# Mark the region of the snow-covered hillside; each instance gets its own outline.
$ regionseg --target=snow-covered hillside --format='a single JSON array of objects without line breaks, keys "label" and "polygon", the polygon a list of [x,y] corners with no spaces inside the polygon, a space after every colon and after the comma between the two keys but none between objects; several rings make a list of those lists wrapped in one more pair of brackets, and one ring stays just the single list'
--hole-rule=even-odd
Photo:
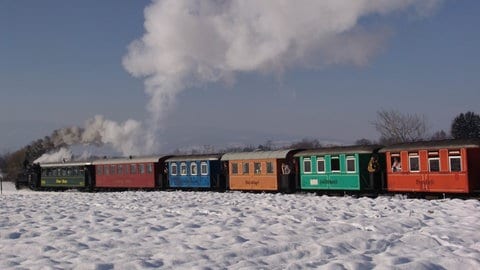
[{"label": "snow-covered hillside", "polygon": [[202,192],[134,192],[100,193],[15,191],[4,184],[0,213],[0,269],[20,268],[31,269],[49,268],[104,269],[142,269],[149,268],[180,269],[302,269],[306,268],[341,269],[480,269],[480,202],[476,200],[418,200],[387,197],[371,198],[332,197],[308,195],[257,194],[233,192],[222,193]]}]

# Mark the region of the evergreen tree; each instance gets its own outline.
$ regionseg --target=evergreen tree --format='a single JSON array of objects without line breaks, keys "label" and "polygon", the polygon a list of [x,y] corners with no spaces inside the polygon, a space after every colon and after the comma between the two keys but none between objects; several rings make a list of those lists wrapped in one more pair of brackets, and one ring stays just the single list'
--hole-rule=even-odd
[{"label": "evergreen tree", "polygon": [[476,138],[480,138],[480,116],[470,111],[466,113],[462,113],[455,118],[452,123],[451,128],[451,133],[453,138],[459,139]]}]

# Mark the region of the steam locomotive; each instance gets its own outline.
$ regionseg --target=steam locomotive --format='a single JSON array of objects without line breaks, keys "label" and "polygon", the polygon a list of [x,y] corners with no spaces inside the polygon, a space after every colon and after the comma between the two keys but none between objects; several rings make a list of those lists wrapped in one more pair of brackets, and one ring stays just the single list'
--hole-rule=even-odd
[{"label": "steam locomotive", "polygon": [[438,194],[457,196],[480,194],[480,140],[473,139],[465,140],[445,140],[404,143],[387,146],[374,145],[325,147],[314,149],[290,149],[270,151],[235,152],[219,154],[197,155],[170,155],[145,157],[109,158],[87,161],[33,164],[17,184],[26,185],[34,190],[55,190],[76,189],[86,191],[145,190],[186,190],[279,192],[286,193],[309,191],[321,193],[378,194],[387,193],[391,194],[398,193],[421,195]]}]

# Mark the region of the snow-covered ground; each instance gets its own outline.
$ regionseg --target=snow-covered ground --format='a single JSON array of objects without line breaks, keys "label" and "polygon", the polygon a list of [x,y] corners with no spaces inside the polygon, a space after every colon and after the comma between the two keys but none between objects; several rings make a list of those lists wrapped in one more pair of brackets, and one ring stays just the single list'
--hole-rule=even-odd
[{"label": "snow-covered ground", "polygon": [[137,269],[154,268],[177,269],[300,269],[308,268],[343,269],[480,269],[480,202],[476,200],[433,200],[403,199],[399,197],[360,198],[305,195],[257,194],[234,192],[221,193],[205,192],[134,192],[100,193],[15,191],[13,185],[4,183],[0,213],[0,269],[69,269]]}]

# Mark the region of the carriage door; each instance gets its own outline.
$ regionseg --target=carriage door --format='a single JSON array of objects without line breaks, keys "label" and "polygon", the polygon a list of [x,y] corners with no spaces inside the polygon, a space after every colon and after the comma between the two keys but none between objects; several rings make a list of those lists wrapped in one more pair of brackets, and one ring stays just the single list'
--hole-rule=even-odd
[{"label": "carriage door", "polygon": [[440,171],[440,157],[438,149],[437,151],[428,151],[428,158],[427,156],[428,162],[428,170],[425,181],[425,185],[428,187],[428,191],[430,191],[434,183],[433,180],[434,178],[438,178],[438,175]]},{"label": "carriage door", "polygon": [[428,174],[422,173],[420,171],[420,157],[418,153],[419,152],[412,152],[408,153],[408,160],[409,170],[410,174],[414,177],[415,182],[414,185],[418,191],[424,191],[428,190],[428,185],[426,185],[426,179],[428,178]]}]

